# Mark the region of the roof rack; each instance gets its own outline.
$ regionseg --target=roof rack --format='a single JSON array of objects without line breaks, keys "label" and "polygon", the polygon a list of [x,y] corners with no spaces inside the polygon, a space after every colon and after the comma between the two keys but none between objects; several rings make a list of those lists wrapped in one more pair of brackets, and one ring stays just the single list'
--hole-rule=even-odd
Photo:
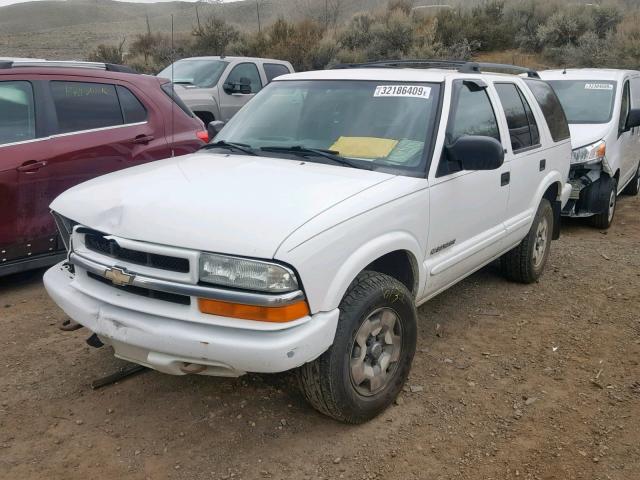
[{"label": "roof rack", "polygon": [[25,67],[43,67],[66,68],[83,68],[101,70],[112,72],[129,73],[137,74],[138,72],[127,66],[109,63],[80,61],[57,61],[35,60],[20,60],[16,61],[0,61],[0,69],[5,69]]},{"label": "roof rack", "polygon": [[456,70],[461,73],[481,73],[488,70],[501,71],[514,74],[525,74],[531,78],[540,78],[538,74],[535,70],[524,67],[506,64],[478,62],[450,60],[431,60],[409,59],[407,60],[388,60],[362,63],[340,64],[333,67],[333,69],[372,68],[423,68],[446,69]]}]

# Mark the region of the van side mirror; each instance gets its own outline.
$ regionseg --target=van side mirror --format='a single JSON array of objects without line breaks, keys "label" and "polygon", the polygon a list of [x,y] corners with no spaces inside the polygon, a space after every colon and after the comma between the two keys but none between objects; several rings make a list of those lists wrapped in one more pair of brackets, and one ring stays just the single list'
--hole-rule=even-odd
[{"label": "van side mirror", "polygon": [[208,123],[207,128],[208,135],[209,137],[209,141],[212,141],[222,129],[224,127],[225,123],[225,122],[219,120],[215,120]]},{"label": "van side mirror", "polygon": [[495,170],[502,166],[504,159],[504,149],[501,143],[492,137],[464,135],[451,144],[445,147],[449,160],[458,163],[463,170]]},{"label": "van side mirror", "polygon": [[626,129],[629,130],[640,126],[640,109],[631,109],[629,112],[626,123]]}]

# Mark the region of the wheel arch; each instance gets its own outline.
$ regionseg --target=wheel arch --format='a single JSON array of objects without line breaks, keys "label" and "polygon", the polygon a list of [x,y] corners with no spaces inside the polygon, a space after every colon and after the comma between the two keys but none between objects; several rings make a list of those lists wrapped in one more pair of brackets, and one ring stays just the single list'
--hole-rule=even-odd
[{"label": "wheel arch", "polygon": [[404,284],[409,290],[415,299],[418,295],[425,276],[424,265],[419,261],[421,248],[417,240],[407,232],[392,232],[369,241],[365,243],[344,261],[336,273],[330,286],[319,303],[324,312],[338,307],[348,288],[358,275],[365,270],[371,270],[389,275]]}]

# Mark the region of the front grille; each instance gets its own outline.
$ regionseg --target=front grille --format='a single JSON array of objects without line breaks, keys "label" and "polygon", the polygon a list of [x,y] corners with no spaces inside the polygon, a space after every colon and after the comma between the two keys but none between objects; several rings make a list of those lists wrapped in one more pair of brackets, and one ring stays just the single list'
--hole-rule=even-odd
[{"label": "front grille", "polygon": [[85,233],[85,245],[88,249],[116,259],[131,263],[179,273],[189,273],[189,261],[188,259],[139,251],[120,247],[116,241],[112,239],[107,239],[101,234],[97,232],[95,233]]},{"label": "front grille", "polygon": [[117,286],[107,279],[91,272],[87,272],[88,276],[93,279],[104,284],[128,293],[149,298],[160,300],[182,305],[191,305],[191,298],[187,296],[157,291],[135,286]]}]

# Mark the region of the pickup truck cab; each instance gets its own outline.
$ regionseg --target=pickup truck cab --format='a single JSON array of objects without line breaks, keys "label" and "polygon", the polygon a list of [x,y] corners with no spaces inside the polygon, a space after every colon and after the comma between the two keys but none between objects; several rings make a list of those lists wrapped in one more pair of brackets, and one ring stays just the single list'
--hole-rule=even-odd
[{"label": "pickup truck cab", "polygon": [[214,121],[227,122],[266,85],[279,76],[294,72],[293,66],[288,62],[279,60],[248,57],[214,56],[186,58],[176,61],[157,75],[172,80],[176,92],[185,103],[206,125]]},{"label": "pickup truck cab", "polygon": [[67,314],[114,348],[116,356],[168,373],[237,376],[249,372],[280,372],[296,368],[305,397],[320,411],[343,422],[358,423],[374,417],[392,402],[408,376],[416,345],[417,306],[499,257],[506,275],[515,281],[532,283],[541,276],[554,238],[559,236],[558,216],[572,189],[567,182],[571,149],[567,123],[553,90],[540,79],[482,72],[479,64],[455,63],[441,69],[426,61],[409,64],[399,62],[279,76],[249,104],[201,152],[119,172],[75,187],[57,198],[51,205],[70,247],[68,260],[50,269],[43,280],[50,295]]},{"label": "pickup truck cab", "polygon": [[564,215],[575,217],[588,217],[593,226],[603,229],[609,228],[614,218],[618,195],[623,192],[636,196],[640,190],[640,72],[609,69],[567,69],[542,71],[540,75],[554,88],[567,115],[571,134],[573,151],[570,174],[573,190],[570,200],[563,211]]}]

